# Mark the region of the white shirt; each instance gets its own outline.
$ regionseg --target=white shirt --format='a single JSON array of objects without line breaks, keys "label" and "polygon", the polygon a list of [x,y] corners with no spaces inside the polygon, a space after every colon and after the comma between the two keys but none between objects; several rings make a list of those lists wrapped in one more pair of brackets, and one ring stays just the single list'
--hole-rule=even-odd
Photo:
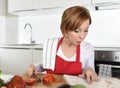
[{"label": "white shirt", "polygon": [[[83,42],[80,44],[80,60],[82,63],[82,69],[86,69],[84,68],[89,67],[93,68],[94,71],[94,50],[93,46],[89,43],[85,41],[81,41]],[[65,56],[64,55],[62,52],[61,48],[59,48],[57,54],[61,57],[65,59],[63,60],[67,60],[74,61],[76,60],[76,53],[73,57],[69,58],[68,58]],[[40,67],[42,66],[42,63],[37,63],[39,64],[35,64],[37,68],[38,71],[41,71]],[[55,63],[55,61],[52,61],[51,60],[53,66],[53,62]],[[53,42],[53,39],[52,40]],[[56,49],[55,50],[56,52]]]},{"label": "white shirt", "polygon": [[[82,63],[82,69],[87,68],[85,67],[89,67],[93,68],[94,71],[94,50],[93,46],[89,43],[85,41],[83,41],[80,45],[80,60]],[[63,58],[64,60],[69,61],[76,61],[76,54],[72,57],[70,58],[66,57],[63,53],[61,49],[61,45],[60,48],[58,50],[57,55]]]}]

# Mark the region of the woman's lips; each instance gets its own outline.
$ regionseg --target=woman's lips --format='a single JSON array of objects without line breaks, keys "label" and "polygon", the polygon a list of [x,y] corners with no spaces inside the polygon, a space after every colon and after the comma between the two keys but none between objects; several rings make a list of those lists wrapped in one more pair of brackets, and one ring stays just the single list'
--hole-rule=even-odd
[{"label": "woman's lips", "polygon": [[79,43],[81,43],[81,41],[76,42]]}]

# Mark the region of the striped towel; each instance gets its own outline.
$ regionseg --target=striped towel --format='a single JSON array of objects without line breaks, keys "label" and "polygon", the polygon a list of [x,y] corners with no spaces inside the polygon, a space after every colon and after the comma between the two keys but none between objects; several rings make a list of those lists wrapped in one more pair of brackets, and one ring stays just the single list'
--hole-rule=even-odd
[{"label": "striped towel", "polygon": [[113,67],[111,65],[103,64],[99,64],[99,76],[104,77],[112,77],[112,71],[111,67]]},{"label": "striped towel", "polygon": [[54,70],[55,66],[55,65],[56,51],[58,42],[60,38],[50,38],[52,39],[48,39],[44,41],[43,48],[43,68],[48,69]]}]

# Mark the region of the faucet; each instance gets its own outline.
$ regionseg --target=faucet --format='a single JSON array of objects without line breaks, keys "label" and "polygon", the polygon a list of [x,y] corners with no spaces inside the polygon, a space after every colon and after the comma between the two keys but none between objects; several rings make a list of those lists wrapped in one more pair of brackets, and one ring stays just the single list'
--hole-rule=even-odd
[{"label": "faucet", "polygon": [[30,28],[30,34],[31,32],[30,37],[30,42],[31,44],[36,42],[32,39],[33,34],[32,36],[32,27],[30,23],[26,23],[24,27],[25,30],[28,25]]}]

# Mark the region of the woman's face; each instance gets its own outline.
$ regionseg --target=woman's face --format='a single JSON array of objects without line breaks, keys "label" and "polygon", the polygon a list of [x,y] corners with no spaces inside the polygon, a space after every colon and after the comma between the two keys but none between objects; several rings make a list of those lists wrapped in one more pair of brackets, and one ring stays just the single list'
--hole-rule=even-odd
[{"label": "woman's face", "polygon": [[79,28],[74,31],[69,31],[67,34],[67,38],[69,41],[69,43],[76,45],[78,45],[84,40],[88,33],[89,24],[89,20],[87,20],[83,22]]}]

